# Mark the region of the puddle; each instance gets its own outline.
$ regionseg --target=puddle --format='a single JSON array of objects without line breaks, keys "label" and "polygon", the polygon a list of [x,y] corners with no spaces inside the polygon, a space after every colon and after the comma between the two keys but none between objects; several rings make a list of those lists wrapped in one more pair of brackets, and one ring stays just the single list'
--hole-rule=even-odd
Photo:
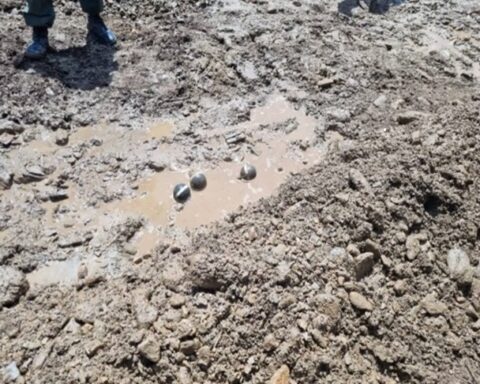
[{"label": "puddle", "polygon": [[[272,195],[285,180],[289,174],[306,168],[321,160],[325,152],[326,145],[314,146],[302,150],[293,144],[300,142],[315,142],[315,127],[320,123],[314,118],[306,115],[304,111],[294,109],[283,97],[276,97],[264,106],[253,110],[249,121],[231,128],[231,130],[247,134],[255,131],[255,136],[261,136],[261,126],[285,123],[289,121],[297,128],[288,133],[280,132],[266,134],[264,142],[255,146],[260,156],[249,155],[240,163],[225,162],[214,170],[204,170],[208,181],[207,188],[201,192],[192,192],[192,198],[177,212],[174,207],[178,207],[172,197],[172,190],[177,183],[183,182],[188,183],[189,170],[179,171],[165,171],[139,183],[138,197],[112,203],[102,208],[102,211],[118,211],[145,217],[154,226],[164,226],[172,223],[183,228],[192,228],[219,220],[240,207]],[[249,183],[238,179],[241,166],[246,162],[253,164],[257,170],[257,178]]]},{"label": "puddle", "polygon": [[174,126],[172,122],[165,121],[162,121],[151,124],[148,131],[150,136],[150,137],[160,139],[166,137],[171,137]]},{"label": "puddle", "polygon": [[[321,125],[320,121],[306,114],[304,110],[297,110],[282,97],[274,96],[265,105],[252,110],[249,121],[231,127],[226,131],[235,131],[254,138],[252,143],[244,144],[254,147],[254,153],[246,155],[241,161],[220,163],[215,169],[202,169],[207,178],[207,188],[200,192],[192,192],[192,197],[185,205],[179,205],[173,200],[172,191],[176,183],[188,183],[190,173],[196,169],[174,171],[166,170],[140,182],[135,197],[112,202],[96,208],[81,207],[80,195],[72,194],[69,204],[76,207],[75,211],[79,213],[75,226],[71,228],[69,219],[56,220],[53,215],[55,203],[47,203],[47,226],[55,228],[60,237],[86,224],[98,235],[100,228],[110,228],[114,221],[129,216],[143,217],[146,221],[145,227],[135,235],[131,242],[136,248],[138,257],[150,253],[162,237],[160,231],[168,226],[189,229],[221,220],[228,214],[256,201],[274,195],[290,174],[312,166],[321,161],[326,153],[329,141],[319,142],[314,130]],[[28,278],[32,285],[68,284],[76,281],[81,259],[75,258],[64,262],[53,263],[30,274]],[[84,142],[93,138],[101,138],[109,149],[115,146],[115,142],[125,144],[125,135],[137,135],[136,131],[124,132],[115,127],[82,128],[71,136],[71,143]],[[142,134],[147,138],[162,138],[171,135],[174,127],[172,123],[163,121],[153,123]],[[240,169],[244,163],[250,163],[257,168],[257,178],[248,182],[239,179]],[[99,261],[96,257],[82,261],[89,271],[102,271],[112,261]],[[212,145],[226,146],[224,136],[226,129],[209,131],[209,140]]]}]

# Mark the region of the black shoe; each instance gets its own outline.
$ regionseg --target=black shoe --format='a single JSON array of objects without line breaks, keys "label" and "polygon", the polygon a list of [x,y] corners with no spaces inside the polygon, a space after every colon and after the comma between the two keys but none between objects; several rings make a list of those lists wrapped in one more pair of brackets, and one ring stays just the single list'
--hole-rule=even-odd
[{"label": "black shoe", "polygon": [[26,49],[25,53],[25,57],[36,60],[41,59],[45,57],[49,49],[48,33],[48,29],[43,27],[33,27],[33,37],[31,42]]},{"label": "black shoe", "polygon": [[89,15],[88,20],[88,38],[94,38],[98,42],[102,44],[111,46],[116,45],[117,39],[114,33],[107,27],[102,19],[99,15]]}]

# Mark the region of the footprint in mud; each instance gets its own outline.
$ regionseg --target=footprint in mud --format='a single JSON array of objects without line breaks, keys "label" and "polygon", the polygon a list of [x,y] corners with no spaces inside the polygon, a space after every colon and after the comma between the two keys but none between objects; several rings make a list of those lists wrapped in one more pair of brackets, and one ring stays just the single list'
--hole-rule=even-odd
[{"label": "footprint in mud", "polygon": [[87,45],[80,47],[74,47],[52,52],[43,60],[35,61],[23,59],[15,65],[20,69],[25,71],[32,70],[42,76],[59,80],[65,87],[82,90],[92,90],[96,88],[109,86],[112,80],[113,72],[118,71],[118,64],[115,60],[114,56],[116,49],[115,47],[101,46],[94,43],[87,43]]},{"label": "footprint in mud", "polygon": [[370,12],[376,14],[384,14],[388,12],[391,6],[399,5],[405,2],[407,0],[342,0],[338,5],[338,11],[343,14],[350,17],[353,16],[352,11],[355,8],[360,6],[363,1],[368,7]]}]

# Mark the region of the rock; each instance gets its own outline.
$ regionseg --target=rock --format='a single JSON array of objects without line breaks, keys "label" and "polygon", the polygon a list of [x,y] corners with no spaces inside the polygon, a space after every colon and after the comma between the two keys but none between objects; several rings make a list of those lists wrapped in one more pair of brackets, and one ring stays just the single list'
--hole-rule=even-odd
[{"label": "rock", "polygon": [[454,248],[449,251],[447,257],[447,261],[449,273],[452,278],[459,278],[465,274],[470,267],[470,260],[468,255],[462,250],[458,248]]},{"label": "rock", "polygon": [[384,95],[380,95],[373,103],[376,107],[381,108],[385,106],[387,101],[387,97]]},{"label": "rock", "polygon": [[69,134],[67,131],[61,130],[59,131],[58,131],[55,137],[55,143],[60,146],[64,146],[68,144],[69,140]]},{"label": "rock", "polygon": [[270,334],[266,336],[263,342],[263,349],[268,352],[271,352],[275,350],[279,345],[279,341],[275,338],[274,334]]},{"label": "rock", "polygon": [[330,294],[321,294],[315,297],[315,302],[316,310],[320,315],[313,319],[313,323],[314,327],[320,330],[330,330],[336,327],[341,318],[341,308],[339,300],[334,296]]},{"label": "rock", "polygon": [[196,353],[200,348],[201,347],[200,342],[196,339],[192,340],[187,340],[180,343],[180,351],[184,354],[188,356],[188,355],[192,355]]},{"label": "rock", "polygon": [[183,268],[179,263],[175,262],[170,262],[172,263],[167,264],[164,269],[162,273],[162,280],[165,286],[173,290],[176,290],[181,281],[184,279],[185,275]]},{"label": "rock", "polygon": [[6,190],[10,188],[12,186],[13,182],[13,178],[14,174],[4,166],[5,165],[0,164],[0,190]]},{"label": "rock", "polygon": [[178,372],[176,376],[176,377],[178,384],[192,384],[193,382],[191,377],[186,367],[181,367]]},{"label": "rock", "polygon": [[141,301],[136,304],[135,308],[136,310],[136,319],[139,326],[143,328],[147,328],[155,322],[158,316],[158,312],[156,308],[145,301]]},{"label": "rock", "polygon": [[360,171],[355,169],[351,169],[349,172],[349,183],[352,188],[358,190],[364,190],[368,192],[372,190],[369,183],[364,176]]},{"label": "rock", "polygon": [[370,252],[368,252],[360,255],[355,258],[355,272],[357,280],[361,280],[363,278],[367,276],[372,272],[375,262],[374,254]]},{"label": "rock", "polygon": [[348,110],[337,108],[332,108],[327,111],[327,116],[332,120],[336,122],[345,123],[349,122],[351,119],[351,114]]},{"label": "rock", "polygon": [[429,315],[436,316],[446,313],[448,309],[447,305],[439,301],[433,299],[429,297],[427,297],[422,303],[423,308],[424,308]]},{"label": "rock", "polygon": [[21,296],[22,296],[29,290],[29,285],[27,280],[24,274],[20,271],[12,267],[3,266],[5,267],[0,267],[0,308],[10,306],[17,304]]},{"label": "rock", "polygon": [[156,363],[160,360],[160,345],[156,339],[153,335],[149,335],[138,347],[138,351],[140,355],[151,362]]},{"label": "rock", "polygon": [[248,82],[254,81],[258,79],[258,75],[255,66],[252,62],[248,61],[245,61],[236,67],[238,72],[243,79]]},{"label": "rock", "polygon": [[420,253],[426,251],[429,246],[428,239],[427,235],[423,233],[417,234],[412,234],[407,237],[406,241],[407,255],[407,259],[411,261],[415,259]]},{"label": "rock", "polygon": [[400,280],[395,282],[394,287],[393,287],[395,292],[398,296],[402,296],[407,290],[407,283],[404,281],[406,280]]},{"label": "rock", "polygon": [[4,121],[0,121],[0,135],[5,133],[12,134],[18,134],[24,132],[24,127],[17,124],[12,121],[6,120],[2,120]]},{"label": "rock", "polygon": [[165,162],[164,161],[156,160],[149,160],[146,165],[151,169],[156,172],[160,172],[164,171],[167,166]]},{"label": "rock", "polygon": [[104,343],[98,340],[96,340],[89,342],[85,347],[85,351],[87,356],[90,358],[94,356],[100,349],[104,347]]},{"label": "rock", "polygon": [[420,112],[416,111],[405,111],[407,112],[400,113],[396,116],[396,120],[398,124],[403,125],[409,124],[413,122],[418,120],[424,116],[424,114]]},{"label": "rock", "polygon": [[173,294],[169,301],[171,306],[174,308],[180,308],[185,304],[186,300],[184,296],[179,294]]},{"label": "rock", "polygon": [[290,374],[289,368],[285,365],[283,365],[275,372],[270,381],[270,384],[289,384],[289,372]]},{"label": "rock", "polygon": [[177,333],[180,340],[189,339],[193,338],[196,334],[196,329],[192,323],[189,319],[182,319],[178,324],[177,329]]},{"label": "rock", "polygon": [[43,348],[35,357],[33,360],[31,368],[35,370],[42,368],[51,352],[53,347],[53,342],[49,341]]},{"label": "rock", "polygon": [[373,309],[373,304],[366,298],[361,294],[357,292],[353,291],[349,293],[349,298],[352,305],[353,306],[358,309],[364,311],[372,311]]},{"label": "rock", "polygon": [[20,377],[20,373],[15,362],[9,363],[6,367],[1,370],[2,383],[6,383],[5,384],[14,382]]},{"label": "rock", "polygon": [[208,291],[216,291],[221,289],[224,284],[215,270],[208,259],[207,255],[200,254],[196,254],[189,257],[190,265],[190,278],[192,283],[195,288]]}]

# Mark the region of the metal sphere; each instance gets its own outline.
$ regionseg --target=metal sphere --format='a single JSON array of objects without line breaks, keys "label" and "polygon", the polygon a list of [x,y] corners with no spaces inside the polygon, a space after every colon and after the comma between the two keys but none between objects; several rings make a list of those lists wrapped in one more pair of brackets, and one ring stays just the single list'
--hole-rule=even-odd
[{"label": "metal sphere", "polygon": [[207,185],[207,181],[206,176],[202,173],[198,172],[191,177],[190,181],[190,185],[193,190],[197,191],[201,191],[205,189]]},{"label": "metal sphere", "polygon": [[174,200],[180,203],[184,203],[190,198],[191,194],[190,188],[186,184],[180,183],[182,184],[177,184],[174,188],[173,193]]},{"label": "metal sphere", "polygon": [[240,173],[240,178],[244,180],[254,180],[257,175],[257,173],[256,169],[253,165],[249,164],[246,164],[242,166]]}]

